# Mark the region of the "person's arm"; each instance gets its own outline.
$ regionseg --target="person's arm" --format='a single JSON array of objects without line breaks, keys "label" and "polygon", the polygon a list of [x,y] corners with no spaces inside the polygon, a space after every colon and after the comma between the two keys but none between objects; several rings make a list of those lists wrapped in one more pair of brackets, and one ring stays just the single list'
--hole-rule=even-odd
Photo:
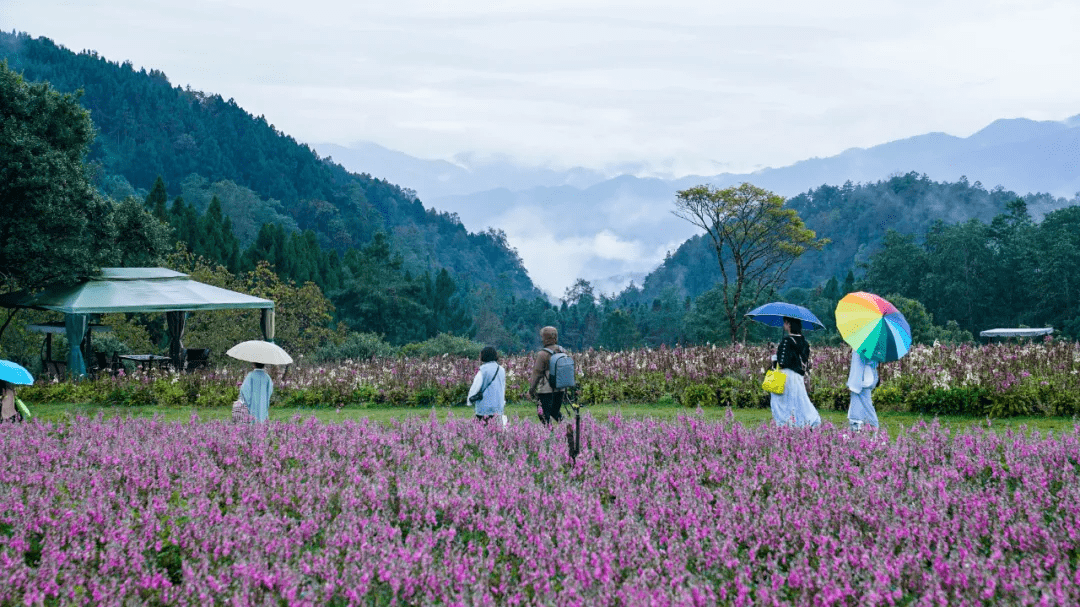
[{"label": "person's arm", "polygon": [[252,385],[251,373],[247,373],[239,391],[239,398],[245,405],[250,406]]},{"label": "person's arm", "polygon": [[496,371],[497,374],[493,383],[498,385],[497,397],[497,401],[500,408],[504,408],[505,406],[506,370],[502,367],[498,365]]},{"label": "person's arm", "polygon": [[545,377],[549,365],[550,355],[546,350],[542,350],[538,354],[535,360],[531,377],[530,382],[529,394],[530,398],[535,398],[540,381]]},{"label": "person's arm", "polygon": [[787,350],[786,343],[787,337],[783,337],[778,345],[775,357],[775,365],[778,365],[782,369],[787,368]]},{"label": "person's arm", "polygon": [[483,372],[478,370],[477,374],[475,376],[467,396],[467,400],[477,394],[482,386],[483,382]]},{"label": "person's arm", "polygon": [[864,388],[862,386],[865,362],[858,352],[853,349],[852,353],[848,379],[846,384],[849,390],[854,393],[858,393]]}]

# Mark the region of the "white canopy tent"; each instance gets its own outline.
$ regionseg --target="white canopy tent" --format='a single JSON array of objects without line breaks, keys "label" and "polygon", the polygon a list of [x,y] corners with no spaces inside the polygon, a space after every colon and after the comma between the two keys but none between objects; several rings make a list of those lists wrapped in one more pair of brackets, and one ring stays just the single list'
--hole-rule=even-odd
[{"label": "white canopy tent", "polygon": [[999,337],[1003,338],[1014,337],[1035,337],[1053,334],[1054,330],[1051,326],[1043,328],[1000,328],[988,330],[980,332],[980,336],[990,338]]},{"label": "white canopy tent", "polygon": [[[262,327],[265,339],[272,342],[274,335],[274,302],[196,281],[185,274],[164,268],[102,268],[101,274],[70,285],[53,285],[38,293],[12,293],[0,297],[0,306],[11,308],[25,308],[56,311],[66,314],[64,330],[70,344],[82,344],[89,331],[89,315],[126,312],[165,312],[170,339],[170,356],[177,367],[182,368],[184,352],[181,342],[186,322],[186,312],[201,310],[251,308],[262,310]],[[77,347],[71,347],[67,371],[80,376],[86,372],[84,353]]]}]

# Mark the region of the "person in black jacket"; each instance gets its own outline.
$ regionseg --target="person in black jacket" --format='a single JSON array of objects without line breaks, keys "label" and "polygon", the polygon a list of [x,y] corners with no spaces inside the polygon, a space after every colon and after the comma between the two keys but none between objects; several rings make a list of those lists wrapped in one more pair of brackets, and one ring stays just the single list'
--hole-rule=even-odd
[{"label": "person in black jacket", "polygon": [[820,425],[821,421],[820,415],[809,399],[805,385],[804,376],[810,361],[810,346],[802,335],[802,324],[800,319],[784,317],[785,337],[781,340],[774,358],[776,363],[786,376],[784,394],[771,394],[770,405],[774,421],[779,426],[803,427]]}]

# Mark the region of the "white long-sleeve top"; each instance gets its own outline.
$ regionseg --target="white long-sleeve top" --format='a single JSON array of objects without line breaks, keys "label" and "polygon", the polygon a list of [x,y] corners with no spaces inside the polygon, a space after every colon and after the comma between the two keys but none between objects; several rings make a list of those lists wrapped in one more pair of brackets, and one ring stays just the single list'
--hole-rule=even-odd
[{"label": "white long-sleeve top", "polygon": [[[878,362],[868,360],[857,351],[853,349],[852,358],[847,385],[851,392],[860,393],[863,389],[876,387],[879,381],[879,376],[877,370]],[[873,381],[867,385],[864,380],[864,375],[866,368],[871,368]]]},{"label": "white long-sleeve top", "polygon": [[506,371],[496,362],[492,361],[482,364],[473,380],[468,394],[469,398],[478,393],[485,386],[482,399],[475,403],[475,415],[501,415],[504,411],[505,399]]}]

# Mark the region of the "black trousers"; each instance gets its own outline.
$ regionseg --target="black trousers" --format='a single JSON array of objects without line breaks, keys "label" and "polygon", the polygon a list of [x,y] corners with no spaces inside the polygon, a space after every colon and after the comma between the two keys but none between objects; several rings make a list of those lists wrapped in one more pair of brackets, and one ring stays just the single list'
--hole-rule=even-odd
[{"label": "black trousers", "polygon": [[539,399],[541,408],[538,412],[538,417],[544,424],[548,424],[553,420],[560,423],[562,420],[561,408],[564,394],[562,391],[547,393],[541,393],[537,394]]}]

